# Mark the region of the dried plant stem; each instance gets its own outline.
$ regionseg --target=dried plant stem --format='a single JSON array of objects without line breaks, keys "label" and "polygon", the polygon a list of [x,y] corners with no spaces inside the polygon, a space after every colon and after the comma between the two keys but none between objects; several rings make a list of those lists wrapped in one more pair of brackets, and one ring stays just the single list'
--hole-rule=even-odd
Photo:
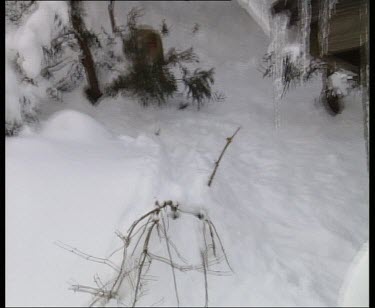
[{"label": "dried plant stem", "polygon": [[[203,268],[202,264],[196,265],[186,265],[188,266],[178,264],[170,261],[170,260],[164,257],[159,256],[149,252],[148,255],[152,260],[155,260],[166,264],[177,269],[182,272],[195,271],[199,272],[203,272]],[[229,272],[208,270],[207,272],[210,274],[214,275],[223,276],[231,273]],[[219,264],[222,260],[222,257],[221,257],[214,260],[210,260],[208,263],[211,265]]]},{"label": "dried plant stem", "polygon": [[144,244],[142,255],[142,260],[140,263],[138,273],[137,281],[134,298],[133,305],[132,305],[134,308],[137,300],[137,297],[139,290],[142,273],[143,268],[145,263],[146,258],[148,255],[148,245],[151,237],[152,231],[154,227],[157,223],[157,221],[154,221],[154,222],[150,227],[147,234]]},{"label": "dried plant stem", "polygon": [[63,243],[59,241],[55,242],[56,245],[63,249],[73,253],[89,261],[105,264],[112,268],[113,269],[118,272],[120,270],[119,269],[113,262],[108,259],[104,258],[95,257],[83,252],[78,249]]},{"label": "dried plant stem", "polygon": [[218,159],[215,163],[215,167],[211,175],[209,180],[208,185],[210,187],[217,170],[221,160],[226,150],[239,130],[240,130],[241,127],[242,126],[238,127],[234,134],[230,137],[227,138],[227,142],[222,151]]},{"label": "dried plant stem", "polygon": [[205,306],[203,307],[208,307],[208,288],[207,271],[207,259],[204,252],[202,251],[201,250],[201,255],[202,261],[204,272],[205,290]]},{"label": "dried plant stem", "polygon": [[[135,307],[141,297],[146,295],[145,285],[150,281],[154,281],[155,277],[147,275],[153,261],[158,261],[171,267],[175,295],[178,308],[180,305],[180,301],[177,284],[176,270],[183,272],[196,271],[204,274],[205,296],[205,307],[208,307],[208,274],[222,276],[231,273],[227,271],[215,270],[211,267],[219,264],[225,259],[230,269],[231,269],[220,238],[213,223],[201,212],[194,211],[180,208],[179,204],[169,200],[160,204],[156,201],[156,207],[133,222],[125,236],[117,230],[116,235],[123,241],[123,245],[110,254],[109,258],[94,257],[68,245],[58,242],[58,246],[75,254],[87,260],[107,265],[116,271],[115,277],[104,284],[98,275],[94,275],[95,286],[89,286],[76,284],[71,286],[72,291],[87,293],[93,296],[90,306],[105,306],[112,299],[117,299],[119,304],[122,297],[120,288],[126,280],[130,285],[126,288],[133,291],[129,294],[130,306]],[[203,226],[203,246],[201,250],[202,263],[190,264],[184,258],[170,238],[167,227],[169,223],[169,217],[179,218],[181,213],[195,217]],[[165,243],[167,254],[163,255],[153,254],[150,250],[150,243],[159,238],[159,245]],[[118,266],[108,259],[122,249],[121,264]],[[176,263],[180,259],[184,264]]]},{"label": "dried plant stem", "polygon": [[131,255],[133,256],[136,249],[141,239],[145,233],[147,229],[147,226],[151,219],[151,218],[150,216],[147,222],[144,226],[142,232],[137,241],[133,249],[133,251]]},{"label": "dried plant stem", "polygon": [[204,221],[207,223],[209,227],[210,235],[212,243],[213,253],[216,258],[217,256],[216,251],[216,247],[214,238],[213,229],[211,225],[208,220]]},{"label": "dried plant stem", "polygon": [[116,294],[120,286],[124,276],[125,269],[125,265],[127,253],[127,249],[126,245],[124,245],[123,250],[123,254],[122,261],[119,274],[118,275],[112,287],[110,292],[110,296],[112,296],[114,294]]},{"label": "dried plant stem", "polygon": [[[187,260],[185,259],[179,251],[176,246],[170,238],[168,238],[168,242],[170,247],[173,248],[173,249],[176,254],[176,255],[183,263],[188,264]],[[160,238],[166,238],[162,235],[160,235]]]},{"label": "dried plant stem", "polygon": [[138,223],[147,217],[155,213],[159,213],[161,209],[162,209],[169,205],[169,203],[165,202],[161,205],[160,206],[158,202],[156,202],[156,208],[150,211],[142,216],[132,224],[128,231],[128,235],[127,238],[129,242],[131,235]]},{"label": "dried plant stem", "polygon": [[[169,241],[166,230],[165,225],[164,217],[162,216],[161,216],[165,238],[167,249],[170,261],[173,263],[172,256],[170,248]],[[177,303],[177,307],[179,307],[180,306],[178,292],[176,278],[175,272],[175,268],[173,266],[171,267],[173,278],[174,286],[176,298]]]},{"label": "dried plant stem", "polygon": [[232,272],[234,272],[231,266],[230,265],[229,261],[228,259],[224,248],[220,237],[213,223],[211,222],[213,221],[208,220],[207,221],[212,227],[217,237],[221,247],[224,257],[229,268]]}]

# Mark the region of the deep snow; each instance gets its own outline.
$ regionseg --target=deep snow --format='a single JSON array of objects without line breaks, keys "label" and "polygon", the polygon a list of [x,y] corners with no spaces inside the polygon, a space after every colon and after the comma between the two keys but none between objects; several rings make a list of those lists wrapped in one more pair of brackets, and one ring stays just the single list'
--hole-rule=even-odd
[{"label": "deep snow", "polygon": [[[125,231],[134,220],[152,207],[155,200],[176,200],[186,207],[201,207],[206,209],[221,236],[235,274],[223,277],[208,276],[210,306],[336,306],[344,277],[357,251],[368,238],[368,178],[360,96],[354,93],[346,98],[344,113],[332,118],[314,100],[320,92],[320,80],[290,92],[280,103],[280,127],[275,130],[272,80],[263,79],[257,69],[258,63],[267,49],[269,41],[260,28],[236,2],[141,2],[146,12],[143,22],[157,27],[163,18],[172,26],[172,31],[165,41],[165,47],[187,48],[193,45],[204,64],[216,67],[216,87],[226,93],[226,102],[207,105],[199,112],[192,108],[180,111],[173,103],[160,109],[140,107],[136,102],[126,98],[103,100],[98,107],[91,107],[79,91],[66,95],[63,103],[43,102],[39,126],[26,129],[20,137],[6,138],[6,298],[8,306],[69,306],[86,305],[90,297],[67,290],[72,281],[92,285],[94,273],[110,278],[112,273],[104,266],[86,261],[56,246],[54,242],[61,241],[96,256],[107,256],[121,244],[114,234],[116,229]],[[160,266],[154,270],[160,281],[153,282],[148,296],[143,298],[139,305],[175,305],[170,269]],[[182,305],[204,305],[201,275],[177,274]],[[192,245],[197,239],[197,230],[175,227],[174,235],[185,254],[195,259],[196,253]],[[106,2],[88,3],[89,21],[94,27],[107,22]],[[241,129],[224,156],[211,188],[206,185],[214,163],[228,138],[240,124]],[[117,2],[117,19],[137,3]],[[202,26],[200,32],[193,38],[190,31],[196,21]]]}]

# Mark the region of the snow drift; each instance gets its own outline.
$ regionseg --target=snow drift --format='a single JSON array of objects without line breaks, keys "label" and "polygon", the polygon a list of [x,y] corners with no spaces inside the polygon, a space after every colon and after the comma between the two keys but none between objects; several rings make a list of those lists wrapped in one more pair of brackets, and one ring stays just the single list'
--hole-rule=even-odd
[{"label": "snow drift", "polygon": [[72,110],[64,110],[54,114],[44,125],[41,135],[46,137],[62,139],[68,139],[83,142],[97,142],[101,140],[111,139],[111,135],[104,127],[91,117],[85,114]]}]

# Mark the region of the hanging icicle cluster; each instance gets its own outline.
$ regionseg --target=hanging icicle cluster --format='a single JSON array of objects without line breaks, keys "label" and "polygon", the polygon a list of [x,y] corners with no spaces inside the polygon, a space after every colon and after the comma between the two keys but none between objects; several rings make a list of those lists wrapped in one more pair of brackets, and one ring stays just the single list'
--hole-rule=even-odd
[{"label": "hanging icicle cluster", "polygon": [[311,13],[311,0],[299,0],[300,20],[301,25],[300,27],[301,31],[299,32],[301,36],[300,40],[301,46],[301,53],[303,69],[303,73],[300,78],[303,79],[306,75],[310,66],[310,35]]},{"label": "hanging icicle cluster", "polygon": [[268,52],[264,58],[267,67],[262,69],[264,76],[272,77],[274,81],[274,108],[275,126],[277,129],[280,125],[280,100],[288,89],[290,85],[300,85],[308,80],[316,69],[312,65],[310,59],[310,34],[311,12],[311,0],[298,0],[299,26],[296,39],[289,38],[293,34],[288,27],[290,23],[290,17],[286,14],[275,14],[271,20],[271,43]]}]

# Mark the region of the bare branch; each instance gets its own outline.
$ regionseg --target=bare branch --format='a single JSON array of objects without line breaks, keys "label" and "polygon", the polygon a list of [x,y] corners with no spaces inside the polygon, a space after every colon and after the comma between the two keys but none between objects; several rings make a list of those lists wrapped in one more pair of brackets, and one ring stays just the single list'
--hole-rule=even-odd
[{"label": "bare branch", "polygon": [[223,246],[222,242],[214,225],[212,222],[213,221],[207,220],[210,225],[212,226],[219,241],[221,248],[221,249],[223,253],[227,264],[231,271],[234,272],[232,268],[229,263],[226,253]]},{"label": "bare branch", "polygon": [[138,276],[135,292],[133,304],[133,308],[135,306],[137,299],[137,295],[139,291],[140,284],[143,267],[145,263],[146,258],[148,254],[148,245],[151,237],[152,231],[157,222],[154,222],[150,227],[146,237],[142,254],[143,256],[142,260],[140,263],[139,267]]},{"label": "bare branch", "polygon": [[105,264],[109,266],[113,269],[117,271],[119,271],[119,269],[113,262],[108,259],[104,258],[100,258],[92,256],[79,250],[78,249],[58,241],[54,243],[61,248],[73,253],[89,261]]},{"label": "bare branch", "polygon": [[229,145],[232,141],[235,136],[240,129],[241,127],[242,126],[238,127],[234,134],[232,136],[227,138],[227,142],[222,151],[218,159],[215,163],[215,167],[210,177],[208,184],[208,186],[211,186],[211,184],[216,173],[217,169],[224,154],[224,153]]},{"label": "bare branch", "polygon": [[[131,255],[133,256],[136,249],[141,239],[146,231],[148,223],[150,222],[151,218],[150,216],[146,224],[144,224],[143,230],[136,243],[134,247],[133,251]],[[138,228],[140,229],[143,227]]]}]

